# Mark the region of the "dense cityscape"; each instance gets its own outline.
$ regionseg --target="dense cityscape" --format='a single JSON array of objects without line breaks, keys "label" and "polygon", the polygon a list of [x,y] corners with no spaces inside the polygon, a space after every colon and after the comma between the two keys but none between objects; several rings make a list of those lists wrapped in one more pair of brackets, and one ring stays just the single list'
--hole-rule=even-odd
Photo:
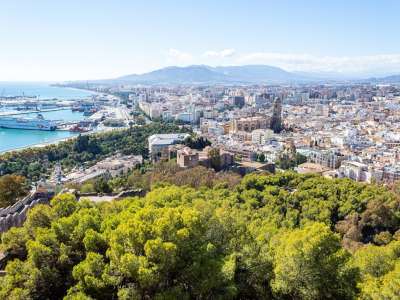
[{"label": "dense cityscape", "polygon": [[399,118],[400,90],[397,84],[329,84],[254,86],[214,86],[144,87],[125,86],[115,87],[96,87],[92,89],[124,95],[127,106],[135,108],[151,120],[158,120],[190,125],[196,134],[212,142],[213,146],[235,157],[235,162],[254,162],[271,165],[284,166],[297,155],[303,156],[306,162],[293,166],[300,173],[316,173],[333,178],[341,178],[346,177],[357,181],[393,183],[399,179],[400,173],[398,148],[400,140],[398,124]]},{"label": "dense cityscape", "polygon": [[400,300],[400,42],[398,35],[400,2],[395,0],[297,1],[288,0],[116,1],[40,1],[18,0],[1,2],[0,107],[0,300],[169,300],[260,299],[283,300]]}]

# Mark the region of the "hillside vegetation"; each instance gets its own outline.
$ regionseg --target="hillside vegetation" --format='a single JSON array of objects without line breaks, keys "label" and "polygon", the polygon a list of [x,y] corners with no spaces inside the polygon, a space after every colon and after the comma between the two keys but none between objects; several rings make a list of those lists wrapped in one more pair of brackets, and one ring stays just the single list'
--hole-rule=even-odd
[{"label": "hillside vegetation", "polygon": [[23,176],[32,181],[36,181],[49,175],[53,169],[55,163],[60,163],[64,170],[69,170],[75,167],[79,167],[85,164],[92,164],[106,157],[119,153],[126,155],[142,155],[146,158],[148,156],[147,139],[151,134],[162,133],[187,132],[187,130],[171,124],[158,123],[154,122],[147,125],[114,131],[104,132],[87,135],[80,135],[76,138],[56,144],[51,144],[44,147],[30,148],[18,151],[8,152],[0,155],[0,174],[17,174]]},{"label": "hillside vegetation", "polygon": [[321,299],[398,299],[400,287],[400,201],[397,195],[383,187],[361,184],[348,180],[331,180],[312,175],[305,176],[288,172],[276,175],[248,175],[233,186],[222,182],[210,187],[196,188],[159,183],[143,198],[138,197],[106,203],[96,204],[86,201],[77,202],[73,195],[66,194],[58,196],[51,201],[51,205],[39,205],[32,209],[23,227],[12,229],[3,235],[1,247],[13,257],[6,267],[7,276],[0,278],[0,299]]}]

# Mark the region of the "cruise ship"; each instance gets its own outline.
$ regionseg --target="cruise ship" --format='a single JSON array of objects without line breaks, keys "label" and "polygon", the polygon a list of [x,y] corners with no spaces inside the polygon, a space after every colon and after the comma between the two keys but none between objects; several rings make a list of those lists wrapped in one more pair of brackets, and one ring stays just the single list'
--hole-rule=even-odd
[{"label": "cruise ship", "polygon": [[36,118],[26,118],[11,116],[0,116],[0,128],[21,129],[34,130],[53,131],[57,129],[57,124],[53,121],[49,120],[45,120],[41,114],[38,114]]}]

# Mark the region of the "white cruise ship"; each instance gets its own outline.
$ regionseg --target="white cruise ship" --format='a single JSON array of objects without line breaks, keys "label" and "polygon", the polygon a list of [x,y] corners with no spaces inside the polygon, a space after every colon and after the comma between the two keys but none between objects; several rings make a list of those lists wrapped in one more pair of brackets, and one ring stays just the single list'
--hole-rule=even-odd
[{"label": "white cruise ship", "polygon": [[37,114],[37,118],[26,118],[11,116],[0,116],[0,127],[5,128],[16,129],[39,130],[49,131],[53,131],[57,128],[57,124],[53,121],[49,120],[45,120],[41,114]]}]

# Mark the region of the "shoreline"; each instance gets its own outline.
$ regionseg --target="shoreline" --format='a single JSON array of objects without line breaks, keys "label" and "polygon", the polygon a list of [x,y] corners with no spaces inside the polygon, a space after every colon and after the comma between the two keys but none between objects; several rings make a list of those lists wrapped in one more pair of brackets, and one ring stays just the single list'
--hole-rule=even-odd
[{"label": "shoreline", "polygon": [[[81,100],[92,97],[93,95],[97,95],[100,93],[97,91],[69,86],[64,86],[60,85],[56,82],[41,82],[21,81],[23,82],[15,81],[10,82],[4,81],[0,81],[0,87],[5,88],[2,86],[14,86],[25,85],[29,87],[34,86],[45,87],[55,89],[62,89],[71,90],[79,92],[85,91],[88,95],[74,96],[70,97],[62,96],[44,96],[40,97],[34,96],[35,100],[44,101],[59,100],[57,101],[74,100]],[[22,95],[14,95],[17,97],[22,97]],[[9,97],[15,97],[10,95],[6,95]]]},{"label": "shoreline", "polygon": [[[88,135],[100,133],[104,133],[110,131],[127,129],[127,127],[116,128],[108,127],[102,127],[101,129],[88,132],[80,133],[71,133],[72,135],[67,137],[57,138],[53,140],[45,141],[15,148],[10,149],[6,150],[0,150],[0,155],[6,154],[6,153],[26,150],[32,148],[41,148],[52,145],[57,145],[60,143],[68,141],[76,138],[79,134],[84,135]],[[99,95],[101,92],[96,91],[84,88],[67,86],[61,86],[56,83],[48,83],[44,85],[46,85],[49,87],[64,89],[68,89],[80,91],[84,91],[92,95]],[[59,101],[63,101],[66,99],[56,99]],[[89,95],[85,97],[90,97]],[[104,93],[107,94],[109,93]],[[65,108],[68,109],[70,108]]]},{"label": "shoreline", "polygon": [[63,142],[67,141],[71,139],[75,139],[79,134],[77,133],[76,135],[62,138],[46,142],[42,142],[37,144],[33,144],[25,146],[15,148],[7,150],[0,150],[0,155],[7,154],[5,153],[12,152],[26,150],[32,148],[41,148],[52,145],[56,145],[62,142]]},{"label": "shoreline", "polygon": [[75,135],[63,138],[41,143],[28,145],[26,146],[15,148],[7,150],[0,150],[0,155],[2,155],[11,152],[21,151],[33,148],[43,148],[47,146],[53,145],[57,145],[60,143],[65,142],[69,140],[76,139],[78,135],[89,135],[108,132],[111,131],[121,130],[128,129],[127,127],[115,128],[109,127],[111,128],[104,128],[100,130],[87,132],[80,133],[76,133]]}]

